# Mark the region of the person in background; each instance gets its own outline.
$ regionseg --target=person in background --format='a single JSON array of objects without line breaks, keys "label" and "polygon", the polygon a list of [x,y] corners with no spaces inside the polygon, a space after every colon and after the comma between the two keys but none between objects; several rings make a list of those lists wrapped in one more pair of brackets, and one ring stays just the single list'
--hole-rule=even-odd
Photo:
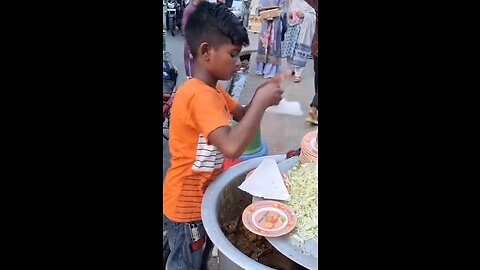
[{"label": "person in background", "polygon": [[[272,78],[278,74],[281,61],[281,48],[282,26],[281,16],[273,18],[273,20],[262,20],[256,61],[256,74],[262,76],[265,78]],[[261,11],[265,7],[279,6],[283,11],[285,0],[259,0],[259,4],[258,11]]]},{"label": "person in background", "polygon": [[[199,3],[187,22],[185,28],[185,37],[195,61],[195,67],[193,78],[185,82],[177,91],[171,111],[170,139],[171,167],[168,169],[163,187],[163,217],[167,233],[169,247],[171,251],[166,263],[166,269],[200,270],[205,262],[203,247],[204,243],[208,247],[208,238],[202,221],[201,206],[206,189],[223,170],[224,158],[237,159],[251,143],[261,122],[264,113],[267,108],[279,104],[283,91],[280,87],[280,82],[290,74],[283,73],[272,79],[264,82],[257,88],[249,104],[245,107],[241,106],[218,84],[218,80],[230,80],[238,70],[241,64],[239,56],[242,48],[249,45],[249,39],[247,31],[231,11],[224,4],[215,4],[203,1]],[[232,118],[239,123],[234,128],[229,124]]]},{"label": "person in background", "polygon": [[[191,79],[193,75],[194,61],[187,43],[185,39],[184,46],[184,59],[185,73],[188,79]],[[189,17],[195,10],[198,4],[204,0],[190,0],[189,4],[187,6],[184,11],[182,19],[182,31],[185,36],[185,27]]]},{"label": "person in background", "polygon": [[287,58],[287,62],[294,72],[295,78],[294,82],[298,84],[301,80],[301,74],[311,54],[311,47],[315,30],[315,10],[303,0],[289,0],[288,9],[288,24],[287,31],[285,35],[285,39],[282,45],[282,57]]},{"label": "person in background", "polygon": [[315,94],[310,105],[309,117],[307,119],[308,122],[318,125],[318,80],[319,76],[318,71],[318,60],[319,62],[318,48],[318,0],[304,0],[315,10],[316,16],[315,31],[312,43],[311,52],[313,57],[314,63],[314,70],[315,76],[314,78]]}]

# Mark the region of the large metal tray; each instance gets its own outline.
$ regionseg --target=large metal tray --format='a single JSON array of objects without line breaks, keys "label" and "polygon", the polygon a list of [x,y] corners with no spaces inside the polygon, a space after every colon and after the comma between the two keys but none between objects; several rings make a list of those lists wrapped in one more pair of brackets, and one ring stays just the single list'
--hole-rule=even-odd
[{"label": "large metal tray", "polygon": [[[301,265],[311,270],[318,269],[318,239],[314,239],[306,241],[304,245],[300,243],[293,238],[291,233],[280,237],[266,237],[267,240],[280,252],[292,260]],[[293,157],[277,164],[281,173],[287,173],[291,169],[300,162],[298,157]],[[254,203],[265,199],[257,197],[254,196],[252,200]]]}]

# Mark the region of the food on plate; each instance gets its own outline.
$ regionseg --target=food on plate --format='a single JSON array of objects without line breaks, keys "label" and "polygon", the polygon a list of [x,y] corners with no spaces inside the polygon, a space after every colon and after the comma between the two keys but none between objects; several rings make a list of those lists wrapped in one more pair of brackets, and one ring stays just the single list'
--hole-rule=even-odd
[{"label": "food on plate", "polygon": [[255,211],[250,211],[250,206],[246,207],[242,215],[242,222],[246,227],[248,229],[254,233],[269,237],[278,237],[289,233],[294,227],[296,223],[296,218],[292,209],[284,204],[277,201],[266,200],[253,203],[256,209]]},{"label": "food on plate", "polygon": [[[256,222],[261,226],[267,229],[272,229],[275,227],[277,228],[282,226],[283,224],[283,222],[278,222],[279,220],[280,214],[276,212],[272,211],[266,211],[266,213]],[[279,203],[273,203],[274,205]]]},{"label": "food on plate", "polygon": [[272,229],[274,226],[275,225],[271,222],[267,222],[269,221],[265,222],[264,223],[264,227],[268,229]]},{"label": "food on plate", "polygon": [[272,212],[272,214],[268,216],[267,221],[272,222],[270,223],[275,223],[277,222],[279,218],[279,214],[274,212],[273,214]]}]

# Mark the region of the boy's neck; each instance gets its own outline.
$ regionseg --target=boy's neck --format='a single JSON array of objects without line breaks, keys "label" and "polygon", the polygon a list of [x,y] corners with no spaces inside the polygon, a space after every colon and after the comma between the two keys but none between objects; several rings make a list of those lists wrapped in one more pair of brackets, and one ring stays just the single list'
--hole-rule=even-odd
[{"label": "boy's neck", "polygon": [[217,83],[218,83],[218,79],[214,78],[209,74],[205,72],[202,70],[196,70],[194,76],[192,77],[202,81],[209,86],[215,89],[216,89]]}]

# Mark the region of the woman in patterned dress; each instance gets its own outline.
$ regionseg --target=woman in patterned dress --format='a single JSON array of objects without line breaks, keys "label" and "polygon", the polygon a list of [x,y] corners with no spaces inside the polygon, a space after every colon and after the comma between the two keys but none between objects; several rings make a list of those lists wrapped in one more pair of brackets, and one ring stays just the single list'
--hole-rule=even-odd
[{"label": "woman in patterned dress", "polygon": [[289,0],[291,1],[288,6],[288,28],[285,35],[285,39],[282,44],[282,57],[287,58],[288,65],[294,70],[295,80],[296,84],[301,81],[301,74],[311,54],[311,47],[313,38],[315,31],[315,24],[316,14],[314,9],[307,3],[303,0]]},{"label": "woman in patterned dress", "polygon": [[[272,20],[263,20],[261,24],[261,28],[256,61],[257,64],[256,69],[256,73],[263,76],[266,78],[271,78],[276,76],[279,71],[279,67],[281,63],[281,47],[282,25],[281,16],[273,18]],[[259,11],[266,7],[279,6],[283,11],[285,0],[259,0],[258,12]]]}]

